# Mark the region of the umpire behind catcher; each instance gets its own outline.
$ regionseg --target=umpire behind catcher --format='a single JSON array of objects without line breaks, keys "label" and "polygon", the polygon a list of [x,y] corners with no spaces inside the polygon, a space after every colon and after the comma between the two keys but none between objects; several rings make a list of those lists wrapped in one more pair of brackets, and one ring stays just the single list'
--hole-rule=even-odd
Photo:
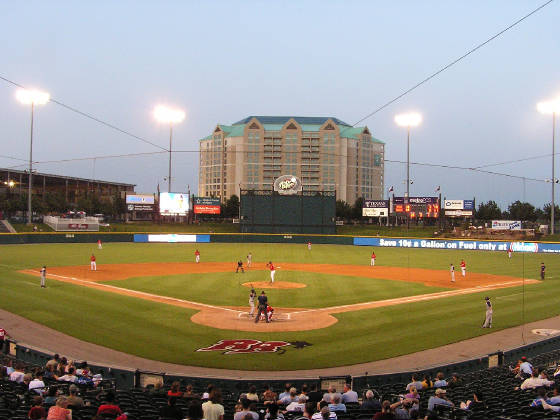
[{"label": "umpire behind catcher", "polygon": [[260,319],[261,313],[264,314],[266,322],[269,323],[268,315],[267,313],[268,299],[265,293],[265,291],[262,291],[260,296],[258,296],[258,310],[257,315],[255,319],[255,323],[258,323],[259,319]]}]

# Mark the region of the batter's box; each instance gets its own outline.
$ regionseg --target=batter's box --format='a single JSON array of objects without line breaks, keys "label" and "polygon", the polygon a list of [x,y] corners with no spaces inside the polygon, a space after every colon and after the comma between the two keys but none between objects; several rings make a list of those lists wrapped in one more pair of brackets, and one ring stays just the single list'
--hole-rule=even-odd
[{"label": "batter's box", "polygon": [[[288,313],[274,313],[270,319],[268,319],[272,322],[287,322],[291,321],[291,315]],[[254,319],[256,315],[250,315],[249,312],[239,312],[238,317],[243,319],[247,319],[254,320]],[[259,321],[265,322],[265,319],[263,315],[261,315],[261,320]]]}]

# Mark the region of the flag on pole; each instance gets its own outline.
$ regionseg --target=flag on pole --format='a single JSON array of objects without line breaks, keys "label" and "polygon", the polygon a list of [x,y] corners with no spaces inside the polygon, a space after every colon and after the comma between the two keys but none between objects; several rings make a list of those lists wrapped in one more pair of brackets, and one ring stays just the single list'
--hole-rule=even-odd
[{"label": "flag on pole", "polygon": [[390,193],[394,191],[394,190],[392,185],[388,191]]},{"label": "flag on pole", "polygon": [[436,190],[434,191],[436,192],[440,192],[440,186],[437,186]]}]

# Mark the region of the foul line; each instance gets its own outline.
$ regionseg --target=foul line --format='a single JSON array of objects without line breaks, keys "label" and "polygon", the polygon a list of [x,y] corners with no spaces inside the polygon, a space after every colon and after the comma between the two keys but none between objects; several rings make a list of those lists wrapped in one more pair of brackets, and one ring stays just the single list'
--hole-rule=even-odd
[{"label": "foul line", "polygon": [[[53,274],[48,274],[48,277],[56,277],[87,285],[94,288],[104,288],[122,291],[132,296],[137,295],[183,303],[197,307],[202,307],[239,313],[240,311],[228,308],[222,307],[201,303],[166,296],[158,295],[140,291],[118,287],[97,282],[80,279],[77,278]],[[40,274],[40,272],[33,270],[26,270],[33,273]]]},{"label": "foul line", "polygon": [[[334,313],[343,312],[347,309],[360,310],[401,304],[414,302],[418,302],[446,297],[458,296],[468,294],[475,293],[487,290],[517,286],[523,284],[523,280],[512,281],[476,286],[471,288],[425,294],[408,297],[394,298],[377,301],[373,301],[322,308],[308,309],[300,311],[290,312],[284,313],[289,321],[292,319],[292,315],[305,314],[316,312],[325,312],[329,314]],[[154,301],[170,301],[190,305],[195,309],[206,308],[237,313],[238,319],[247,312],[218,306],[190,301],[182,299],[128,289],[102,283],[49,273],[48,277],[56,277],[94,288],[102,289],[117,290],[125,293],[129,296],[144,296],[150,298]],[[525,282],[532,284],[540,282],[538,280],[532,279],[526,279]],[[40,272],[35,270],[24,270],[31,273],[40,274]]]}]

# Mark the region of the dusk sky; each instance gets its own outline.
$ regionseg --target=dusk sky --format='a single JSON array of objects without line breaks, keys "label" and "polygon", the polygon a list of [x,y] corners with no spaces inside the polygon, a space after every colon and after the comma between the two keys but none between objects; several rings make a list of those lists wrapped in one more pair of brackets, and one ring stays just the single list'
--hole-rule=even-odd
[{"label": "dusk sky", "polygon": [[[217,123],[230,124],[250,115],[333,116],[352,124],[547,1],[488,1],[102,1],[5,1],[0,18],[1,55],[0,76],[25,86],[46,90],[56,100],[167,148],[169,127],[158,124],[152,117],[153,106],[161,103],[183,108],[187,115],[185,121],[175,127],[173,148],[189,152],[173,154],[174,190],[198,189],[198,140],[211,132]],[[555,1],[403,98],[358,125],[367,125],[375,137],[386,142],[386,160],[406,161],[406,130],[395,125],[394,115],[412,110],[422,113],[424,122],[411,133],[411,161],[473,168],[488,164],[545,155],[539,159],[486,168],[492,171],[541,180],[551,178],[552,116],[538,113],[536,103],[560,96],[560,1]],[[156,152],[160,150],[68,110],[52,102],[38,108],[35,115],[34,161],[40,162],[131,153]],[[503,205],[516,200],[527,200],[540,207],[550,201],[550,183],[434,167],[411,166],[411,195],[433,195],[438,184],[446,198],[461,199],[476,197],[478,202],[492,199]],[[158,181],[164,189],[169,155],[163,153],[146,156],[45,163],[35,165],[40,172],[134,183],[138,192],[155,192]],[[27,163],[5,157],[29,159],[29,109],[15,100],[16,87],[0,79],[0,167],[26,168]],[[406,165],[388,162],[385,167],[386,189],[393,184],[397,195],[403,195]]]}]

